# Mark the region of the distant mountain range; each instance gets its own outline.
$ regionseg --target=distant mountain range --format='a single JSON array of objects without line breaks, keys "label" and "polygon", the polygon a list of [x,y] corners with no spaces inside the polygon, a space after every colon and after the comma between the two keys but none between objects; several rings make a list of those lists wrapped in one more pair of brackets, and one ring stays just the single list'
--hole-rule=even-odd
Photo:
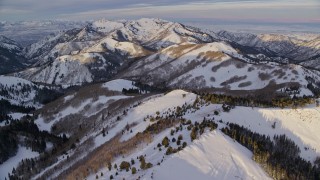
[{"label": "distant mountain range", "polygon": [[[220,91],[274,89],[275,91],[294,86],[299,86],[301,94],[308,95],[312,94],[306,87],[310,80],[306,80],[306,76],[311,77],[316,86],[319,80],[320,56],[320,36],[313,35],[305,36],[289,36],[273,34],[264,34],[260,35],[222,31],[215,33],[184,25],[159,19],[141,19],[130,21],[116,21],[100,20],[89,23],[82,28],[76,28],[64,31],[47,37],[22,49],[17,46],[10,55],[21,57],[21,60],[15,60],[17,67],[7,68],[11,72],[16,71],[12,75],[36,82],[69,86],[108,80],[116,77],[125,78],[160,87],[196,89],[214,88]],[[31,65],[28,69],[25,65]]]}]

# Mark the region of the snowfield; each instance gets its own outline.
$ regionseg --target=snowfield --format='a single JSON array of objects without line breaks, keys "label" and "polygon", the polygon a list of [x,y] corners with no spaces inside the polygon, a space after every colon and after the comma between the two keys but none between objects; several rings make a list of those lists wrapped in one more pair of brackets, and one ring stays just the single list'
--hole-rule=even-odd
[{"label": "snowfield", "polygon": [[219,180],[242,179],[247,179],[245,180],[254,179],[258,180],[265,179],[263,180],[271,179],[262,169],[257,163],[252,160],[252,153],[247,149],[234,141],[230,138],[219,131],[215,131],[202,135],[200,139],[196,141],[182,151],[174,155],[166,161],[159,167],[156,167],[153,172],[154,174],[154,179],[159,180],[173,180],[180,179],[191,180],[193,179],[210,180],[214,179]]},{"label": "snowfield", "polygon": [[111,21],[104,19],[99,20],[95,21],[92,23],[92,27],[96,29],[96,30],[104,33],[108,33],[117,29],[119,29],[125,26],[124,25],[124,24],[120,22]]},{"label": "snowfield", "polygon": [[139,106],[128,113],[128,114],[123,121],[118,124],[122,124],[123,128],[128,123],[137,123],[137,125],[132,128],[133,132],[134,133],[127,133],[122,136],[121,140],[127,140],[134,136],[135,134],[139,132],[143,132],[150,123],[148,122],[143,121],[143,119],[149,115],[150,116],[155,115],[158,111],[160,115],[169,109],[173,109],[174,107],[181,106],[186,103],[187,104],[191,104],[193,103],[196,96],[195,94],[191,93],[181,90],[175,90],[165,95],[152,99],[151,99],[143,103]]},{"label": "snowfield", "polygon": [[18,78],[10,76],[0,76],[0,84],[4,86],[11,87],[9,86],[14,86],[18,84],[22,84],[31,85],[29,86],[33,85],[32,82],[29,81],[21,78]]},{"label": "snowfield", "polygon": [[[11,76],[0,76],[0,90],[8,91],[8,93],[5,97],[0,95],[0,99],[4,99],[9,101],[12,104],[16,105],[29,106],[38,107],[42,106],[40,104],[33,101],[35,97],[37,92],[37,88],[41,88],[42,87],[36,85],[29,81],[24,79]],[[28,89],[24,91],[21,90],[24,89]]]},{"label": "snowfield", "polygon": [[82,65],[81,60],[77,59],[78,60],[71,60],[67,58],[73,57],[68,55],[69,56],[63,56],[58,58],[49,66],[37,68],[31,68],[21,72],[17,73],[15,73],[15,76],[17,76],[25,78],[35,82],[41,82],[49,84],[61,84],[68,85],[68,86],[81,84],[90,82],[94,81],[92,75],[87,67]]},{"label": "snowfield", "polygon": [[111,91],[118,91],[120,92],[124,89],[122,88],[129,89],[138,89],[137,87],[133,85],[133,81],[126,80],[122,79],[118,79],[114,80],[107,82],[102,85],[102,87],[106,88]]},{"label": "snowfield", "polygon": [[195,98],[195,94],[191,93],[181,90],[176,90],[164,95],[156,96],[152,96],[152,98],[147,100],[140,105],[133,109],[129,111],[125,117],[109,131],[107,136],[103,138],[102,134],[95,137],[95,146],[98,147],[102,145],[124,129],[128,123],[129,124],[136,123],[137,125],[132,128],[133,133],[127,132],[124,133],[120,140],[125,141],[133,137],[139,132],[143,132],[150,123],[144,120],[145,117],[156,114],[158,112],[161,114],[171,108],[172,109],[177,106],[181,106],[186,103],[189,104],[193,103]]},{"label": "snowfield", "polygon": [[[320,155],[320,108],[318,107],[311,106],[299,109],[292,109],[256,108],[237,107],[229,113],[225,113],[221,115],[221,119],[226,122],[230,122],[235,123],[241,125],[258,133],[268,135],[272,137],[276,134],[285,134],[296,143],[299,147],[301,151],[301,157],[311,162],[314,162],[315,158]],[[276,125],[275,130],[271,127],[274,122]]]},{"label": "snowfield", "polygon": [[28,158],[33,158],[38,156],[39,154],[38,152],[34,152],[30,150],[32,149],[27,149],[26,147],[20,146],[16,155],[3,163],[4,164],[0,164],[0,179],[3,180],[6,178],[8,179],[8,173],[12,174],[11,173],[13,168],[14,168],[18,165],[21,160]]},{"label": "snowfield", "polygon": [[[297,144],[301,151],[300,156],[306,160],[312,162],[320,155],[320,115],[320,107],[315,107],[315,105],[310,105],[306,107],[296,109],[284,108],[286,109],[274,108],[265,108],[237,107],[228,113],[222,112],[221,104],[204,106],[198,111],[194,113],[185,115],[184,118],[200,122],[205,116],[208,120],[214,118],[218,121],[222,119],[223,123],[219,123],[219,129],[226,126],[226,123],[234,123],[249,129],[254,132],[267,135],[272,138],[275,135],[280,135],[285,134],[288,138],[292,140]],[[221,114],[217,116],[213,115],[213,110],[218,110]],[[271,128],[273,124],[275,124],[275,129]]]}]

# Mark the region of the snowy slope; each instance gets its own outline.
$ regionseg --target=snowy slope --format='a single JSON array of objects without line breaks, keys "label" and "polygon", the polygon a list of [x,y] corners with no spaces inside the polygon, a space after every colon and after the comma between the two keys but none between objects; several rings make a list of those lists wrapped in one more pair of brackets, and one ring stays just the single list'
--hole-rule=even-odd
[{"label": "snowy slope", "polygon": [[[320,118],[320,108],[318,107],[311,106],[303,108],[294,110],[295,109],[276,109],[270,108],[266,109],[262,108],[250,108],[238,107],[229,113],[223,114],[221,117],[222,120],[226,122],[232,122],[241,125],[259,133],[271,136],[275,134],[285,134],[294,141],[299,147],[301,151],[301,157],[313,163],[316,157],[320,155],[320,136],[319,132]],[[275,122],[277,127],[274,129],[270,126]]]},{"label": "snowy slope", "polygon": [[[214,119],[219,128],[211,132],[207,129],[199,139],[192,142],[190,136],[190,132],[185,126],[171,136],[170,130],[180,126],[178,125],[165,129],[158,134],[152,135],[151,141],[136,146],[126,154],[113,157],[112,166],[115,162],[119,166],[122,161],[130,162],[132,158],[137,162],[131,166],[140,169],[140,163],[135,158],[144,154],[146,161],[153,164],[152,168],[145,170],[140,170],[134,175],[129,172],[116,170],[112,168],[110,172],[104,165],[94,173],[90,173],[87,179],[94,179],[103,172],[102,180],[112,175],[117,179],[135,179],[139,177],[143,179],[191,179],[197,178],[204,179],[269,179],[268,175],[252,159],[252,153],[223,134],[220,129],[226,126],[227,121],[245,126],[255,132],[271,136],[285,134],[297,144],[301,151],[301,157],[309,161],[313,162],[320,152],[319,141],[319,129],[320,109],[312,105],[296,110],[290,109],[237,107],[229,112],[223,112],[220,104],[206,104],[195,108],[188,109],[183,117],[193,123],[200,122],[205,118],[210,120]],[[143,131],[154,122],[151,117],[161,116],[165,117],[176,111],[177,107],[192,105],[197,98],[195,94],[181,90],[175,90],[166,94],[130,96],[121,95],[119,91],[123,88],[133,87],[131,81],[120,79],[97,85],[90,86],[76,93],[70,94],[46,106],[41,111],[36,122],[41,130],[51,130],[55,126],[53,133],[59,134],[64,133],[71,137],[75,135],[80,139],[75,148],[68,150],[69,160],[62,155],[57,157],[58,161],[36,177],[45,174],[52,178],[59,176],[59,174],[73,166],[78,167],[75,162],[79,161],[85,166],[87,161],[81,161],[84,157],[96,158],[90,153],[96,149],[95,153],[100,154],[98,149],[106,151],[111,148],[108,143],[112,142],[119,137],[117,143],[124,143]],[[166,156],[164,146],[160,152],[157,146],[165,136],[177,139],[179,134],[183,136],[182,142],[187,142],[187,147],[178,153]],[[170,146],[177,148],[176,143],[170,141]],[[52,175],[50,171],[54,168],[58,169]],[[107,133],[104,136],[101,129],[105,129]],[[83,130],[77,133],[80,124]],[[213,111],[218,111],[220,115],[215,115]],[[124,130],[129,124],[130,130]],[[271,128],[275,121],[277,126]],[[58,107],[54,104],[63,104]],[[87,151],[81,151],[84,147]]]},{"label": "snowy slope", "polygon": [[101,20],[94,21],[91,26],[95,29],[100,32],[107,33],[108,33],[121,28],[124,27],[124,23],[119,22],[115,21],[110,21],[105,19],[101,19]]},{"label": "snowy slope", "polygon": [[90,55],[84,56],[71,56],[67,55],[63,56],[57,58],[53,63],[48,66],[42,67],[38,67],[30,68],[24,71],[19,72],[14,74],[15,76],[27,79],[31,81],[45,83],[50,84],[69,85],[74,85],[92,82],[93,78],[92,75],[87,67],[83,65],[85,63],[93,59],[95,57]]},{"label": "snowy slope", "polygon": [[35,104],[34,99],[35,95],[36,97],[37,90],[39,87],[31,82],[24,79],[14,77],[10,76],[0,76],[0,87],[1,91],[5,93],[0,95],[0,99],[4,99],[9,101],[11,104],[23,106],[34,106],[38,107],[40,105],[36,103]]},{"label": "snowy slope", "polygon": [[[148,116],[153,115],[157,112],[162,113],[166,112],[168,109],[173,108],[177,106],[181,106],[185,103],[190,104],[195,100],[195,94],[191,93],[181,90],[176,90],[169,93],[164,96],[155,96],[146,100],[146,101],[142,103],[137,107],[129,111],[125,117],[117,124],[115,126],[109,133],[108,137],[103,139],[101,134],[95,138],[95,143],[97,147],[101,145],[109,140],[124,128],[125,128],[128,123],[132,124],[133,123],[138,124],[132,128],[133,133],[126,132],[122,137],[120,141],[125,141],[133,137],[139,132],[143,132],[150,123],[145,121],[144,122],[144,118]],[[182,97],[184,93],[185,97]]]},{"label": "snowy slope", "polygon": [[32,149],[27,149],[26,147],[20,146],[16,155],[8,160],[2,164],[0,164],[0,179],[4,180],[5,178],[8,179],[8,173],[12,174],[11,173],[13,168],[16,168],[19,163],[24,159],[29,158],[33,158],[38,156],[39,154],[38,152],[34,152],[30,150]]},{"label": "snowy slope", "polygon": [[[198,42],[201,40],[209,41],[209,35],[194,29],[189,29],[180,24],[157,19],[141,19],[134,21],[110,21],[102,19],[89,24],[81,29],[73,29],[63,32],[61,32],[55,35],[48,36],[38,42],[31,45],[24,50],[29,58],[35,58],[35,60],[40,60],[45,57],[48,58],[53,56],[56,52],[62,55],[67,55],[64,52],[79,50],[79,47],[83,48],[92,46],[92,42],[98,41],[105,39],[114,39],[121,42],[127,41],[138,44],[148,46],[145,44],[150,44],[150,46],[162,46],[166,43],[165,47],[169,45],[176,44],[187,41]],[[62,48],[71,49],[67,51],[58,49]],[[82,47],[74,44],[82,44]]]},{"label": "snowy slope", "polygon": [[209,35],[200,31],[199,29],[186,27],[181,24],[167,21],[159,19],[142,18],[142,19],[132,21],[128,21],[123,28],[121,28],[114,32],[109,34],[113,37],[117,39],[123,39],[141,44],[150,48],[155,49],[160,49],[175,44],[179,44],[185,42],[193,42],[197,43],[204,42],[210,42],[214,39]]},{"label": "snowy slope", "polygon": [[[147,162],[151,162],[154,166],[150,169],[146,170],[141,170],[136,174],[132,176],[131,172],[120,171],[113,169],[110,171],[105,168],[101,169],[95,174],[91,174],[87,179],[95,179],[97,174],[99,177],[101,171],[105,177],[113,176],[122,179],[138,178],[145,179],[248,179],[272,179],[252,159],[252,154],[250,151],[223,134],[219,129],[225,127],[227,122],[235,123],[243,126],[255,132],[271,136],[284,134],[295,142],[299,147],[301,151],[301,157],[312,163],[319,154],[319,129],[320,109],[312,105],[298,110],[270,108],[257,108],[237,107],[229,112],[223,112],[220,105],[213,104],[211,105],[201,105],[199,110],[188,110],[183,117],[194,122],[201,122],[204,118],[209,119],[222,120],[217,130],[203,134],[198,141],[191,142],[189,134],[191,133],[184,128],[174,135],[170,135],[170,128],[157,135],[154,136],[152,142],[142,146],[138,146],[136,150],[126,156],[117,157],[113,163],[119,164],[123,161],[129,161],[141,155],[145,156]],[[142,132],[150,122],[141,120],[158,110],[160,115],[165,114],[168,109],[181,103],[184,101],[182,94],[186,94],[185,101],[187,105],[192,103],[196,97],[191,94],[180,90],[176,90],[162,97],[157,97],[142,104],[128,112],[127,116],[115,127],[118,131],[125,127],[127,123],[139,123],[132,128],[133,133],[125,132],[122,136],[122,141],[130,139],[138,132]],[[156,147],[166,135],[170,139],[173,137],[177,138],[179,134],[183,135],[183,141],[187,142],[188,146],[181,151],[173,155],[166,156],[164,150],[160,151]],[[108,140],[116,134],[114,128],[107,136]],[[162,107],[149,104],[154,101]],[[213,114],[214,110],[218,110],[219,116]],[[139,170],[139,161],[137,165],[131,165]],[[273,122],[276,122],[276,128],[272,129]],[[176,147],[175,143],[170,143],[170,146]],[[169,107],[163,109],[162,105]],[[117,176],[114,175],[118,172]],[[154,165],[160,163],[160,165]]]},{"label": "snowy slope", "polygon": [[99,52],[101,53],[110,51],[113,53],[118,53],[123,56],[127,56],[130,58],[145,56],[149,52],[140,46],[130,42],[120,42],[115,40],[108,37],[103,39],[102,39],[93,45],[88,47],[89,48],[85,48],[80,52]]},{"label": "snowy slope", "polygon": [[222,39],[248,47],[253,48],[257,51],[264,54],[268,54],[269,56],[273,56],[289,58],[292,62],[297,63],[304,62],[301,64],[306,66],[319,69],[320,65],[317,63],[310,64],[308,61],[319,60],[320,50],[320,40],[319,35],[296,35],[288,34],[290,35],[272,34],[259,34],[259,35],[244,33],[234,33],[225,31],[221,31],[216,34]]},{"label": "snowy slope", "polygon": [[222,88],[230,90],[250,90],[263,89],[273,84],[275,85],[274,90],[282,88],[285,83],[300,85],[300,95],[310,95],[312,94],[306,87],[308,83],[304,76],[309,75],[319,80],[319,72],[315,71],[311,71],[297,65],[281,65],[276,63],[252,64],[246,63],[246,59],[242,55],[238,54],[236,50],[226,43],[210,43],[206,44],[190,44],[174,45],[164,49],[158,53],[150,56],[132,65],[126,73],[122,77],[135,79],[137,77],[145,83],[162,86],[164,81],[166,86],[177,88],[182,87],[192,89],[215,88]]},{"label": "snowy slope", "polygon": [[0,74],[5,74],[20,70],[26,67],[27,65],[26,59],[24,56],[22,52],[22,48],[14,41],[4,36],[1,36],[0,34]]},{"label": "snowy slope", "polygon": [[[117,171],[119,175],[115,176],[115,170],[107,171],[105,169],[101,169],[98,174],[103,171],[104,176],[109,177],[111,173],[115,178],[135,179],[139,177],[144,180],[151,179],[155,179],[159,180],[166,179],[184,179],[188,180],[197,179],[214,179],[218,180],[223,179],[271,179],[262,169],[260,166],[251,159],[252,153],[247,149],[223,134],[219,131],[208,132],[202,135],[199,140],[197,140],[191,143],[188,131],[183,131],[181,134],[190,145],[181,151],[173,155],[168,156],[164,154],[166,152],[154,148],[166,136],[171,138],[169,135],[169,131],[165,131],[154,138],[153,142],[142,148],[139,147],[135,152],[123,158],[118,158],[114,163],[119,164],[123,161],[129,161],[141,155],[145,155],[147,161],[154,164],[154,168],[143,170],[132,176],[131,172]],[[136,165],[131,165],[139,170],[139,161]],[[96,175],[92,175],[87,178],[90,179],[95,179]],[[163,162],[159,165],[155,165],[160,162]]]},{"label": "snowy slope", "polygon": [[[241,33],[232,33],[225,31],[217,33],[211,33],[177,23],[158,19],[143,18],[138,20],[124,21],[110,21],[102,19],[88,24],[80,29],[72,29],[44,39],[24,49],[25,53],[37,67],[25,70],[15,75],[29,80],[51,84],[55,83],[64,85],[81,84],[94,81],[109,80],[115,77],[130,78],[150,84],[162,86],[200,89],[205,88],[222,88],[232,90],[250,90],[263,89],[276,83],[277,91],[285,84],[293,84],[301,86],[302,95],[308,95],[312,94],[306,88],[305,76],[311,76],[319,80],[318,72],[308,71],[304,68],[287,63],[299,63],[305,66],[316,68],[318,63],[318,56],[319,42],[317,37],[305,38],[285,35],[265,34],[258,35]],[[63,63],[60,59],[67,59],[74,62]],[[55,81],[55,76],[62,77]],[[234,61],[238,59],[243,62]],[[59,70],[61,68],[66,70]]]},{"label": "snowy slope", "polygon": [[192,104],[196,96],[195,94],[191,93],[181,90],[175,90],[163,96],[159,96],[159,97],[148,100],[140,105],[129,112],[127,117],[125,117],[123,122],[119,123],[123,126],[118,129],[120,129],[124,128],[127,123],[138,123],[138,125],[132,128],[134,131],[134,133],[130,133],[126,134],[122,137],[122,140],[127,140],[134,136],[137,132],[143,132],[150,122],[146,122],[142,120],[149,115],[151,115],[151,116],[159,112],[160,114],[164,113],[169,110],[167,109],[172,109],[178,106],[181,106],[186,103],[187,104]]},{"label": "snowy slope", "polygon": [[219,131],[215,131],[203,135],[199,140],[192,144],[182,151],[174,155],[160,166],[155,168],[153,172],[154,174],[154,179],[160,180],[164,179],[168,180],[183,179],[187,180],[196,179],[207,180],[211,179],[219,180],[242,179],[254,179],[258,180],[263,179],[271,179],[261,168],[261,167],[252,160],[252,152],[239,144],[234,142],[233,140]]},{"label": "snowy slope", "polygon": [[114,80],[107,82],[102,85],[102,87],[104,87],[112,91],[120,91],[120,92],[124,89],[122,88],[129,89],[138,89],[137,87],[132,84],[135,82],[131,81],[122,79],[118,79]]},{"label": "snowy slope", "polygon": [[[76,42],[72,41],[77,37],[77,34],[82,30],[80,29],[72,29],[65,32],[61,32],[57,34],[55,34],[49,35],[39,41],[24,48],[24,52],[26,55],[26,57],[30,59],[30,61],[36,65],[41,65],[45,64],[51,60],[52,58],[56,58],[57,55],[65,55],[65,53],[69,53],[73,51],[79,50],[79,48],[83,48],[84,47],[81,42]],[[85,44],[89,44],[91,43],[87,43]]]}]

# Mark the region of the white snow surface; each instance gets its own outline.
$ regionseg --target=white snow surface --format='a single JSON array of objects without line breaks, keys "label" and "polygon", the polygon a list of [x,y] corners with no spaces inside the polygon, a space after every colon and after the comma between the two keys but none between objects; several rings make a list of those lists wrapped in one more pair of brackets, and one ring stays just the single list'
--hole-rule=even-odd
[{"label": "white snow surface", "polygon": [[121,55],[127,55],[130,57],[138,57],[142,55],[144,50],[144,48],[139,45],[135,44],[131,42],[120,42],[116,40],[109,37],[107,37],[100,40],[95,44],[91,46],[85,48],[80,52],[97,52],[104,53],[109,51],[112,52],[120,52]]},{"label": "white snow surface", "polygon": [[4,85],[5,86],[9,86],[7,87],[11,86],[16,85],[19,83],[29,85],[33,85],[32,82],[29,81],[24,79],[11,76],[2,76],[4,75],[0,76],[0,84]]},{"label": "white snow surface", "polygon": [[37,157],[39,154],[38,152],[34,152],[30,150],[32,149],[27,149],[26,147],[20,146],[19,147],[17,154],[13,157],[6,161],[2,164],[0,164],[0,179],[3,180],[6,178],[8,179],[8,173],[12,174],[11,173],[13,168],[16,168],[19,163],[22,159],[31,158]]},{"label": "white snow surface", "polygon": [[312,95],[311,91],[307,89],[308,81],[304,78],[309,75],[315,79],[320,79],[320,74],[316,71],[312,71],[298,65],[282,65],[273,62],[269,62],[258,64],[251,64],[242,61],[248,61],[242,55],[238,54],[236,50],[226,43],[220,42],[213,42],[215,43],[199,44],[186,43],[182,44],[169,46],[158,53],[150,56],[134,64],[122,77],[125,78],[140,76],[144,79],[144,74],[148,79],[143,80],[150,84],[157,82],[167,81],[169,87],[177,88],[182,87],[193,89],[210,88],[223,88],[231,90],[253,90],[266,88],[271,83],[280,85],[288,82],[300,84],[300,92],[296,94],[299,96],[308,95]]},{"label": "white snow surface", "polygon": [[[17,105],[28,106],[39,107],[40,105],[33,102],[35,101],[33,101],[36,94],[37,93],[36,88],[40,88],[42,87],[36,85],[29,81],[24,79],[11,76],[0,76],[0,85],[2,86],[3,90],[7,90],[8,91],[8,95],[4,97],[5,96],[0,96],[0,99],[3,99],[7,100],[12,104]],[[22,89],[27,87],[28,91],[22,92]],[[10,89],[15,90],[13,91],[9,91]]]},{"label": "white snow surface", "polygon": [[105,19],[101,19],[96,21],[95,20],[92,24],[92,27],[96,29],[96,30],[101,32],[108,33],[117,29],[119,29],[125,26],[124,25],[124,24],[120,22],[114,21],[110,21]]},{"label": "white snow surface", "polygon": [[135,134],[139,132],[143,132],[150,123],[148,122],[143,121],[143,118],[149,115],[153,115],[157,113],[158,112],[161,114],[169,109],[173,109],[174,107],[181,106],[186,103],[187,104],[191,104],[193,103],[196,96],[195,94],[191,93],[181,90],[175,90],[163,96],[153,99],[147,101],[142,104],[128,113],[128,116],[125,117],[124,120],[119,123],[120,126],[121,124],[124,128],[127,123],[137,123],[138,125],[133,127],[132,129],[134,133],[128,133],[123,135],[121,139],[122,140],[127,140],[134,136]]},{"label": "white snow surface", "polygon": [[11,113],[7,115],[11,116],[14,120],[15,119],[20,120],[21,118],[27,115],[28,114],[20,113]]},{"label": "white snow surface", "polygon": [[82,59],[78,59],[74,60],[73,56],[67,55],[65,56],[59,57],[55,60],[53,62],[51,66],[47,66],[44,68],[31,68],[16,74],[16,76],[22,77],[30,80],[36,82],[41,82],[51,84],[57,84],[76,85],[94,81],[93,80],[93,76],[87,67],[81,64],[83,63]]},{"label": "white snow surface", "polygon": [[[262,170],[260,166],[251,159],[252,153],[247,149],[224,135],[218,130],[211,132],[208,131],[198,140],[191,142],[190,136],[190,132],[185,128],[180,132],[173,135],[176,139],[179,134],[183,134],[183,142],[187,142],[189,146],[180,152],[176,154],[168,156],[164,155],[166,150],[159,151],[156,147],[162,140],[166,136],[170,138],[170,128],[153,137],[152,142],[146,146],[139,147],[131,154],[123,158],[119,157],[113,163],[119,164],[123,161],[129,161],[134,158],[136,162],[133,166],[139,169],[139,163],[135,158],[141,155],[146,155],[146,161],[153,164],[155,167],[144,171],[139,171],[136,175],[132,175],[130,171],[126,172],[121,171],[116,178],[135,179],[139,176],[143,179],[151,179],[151,175],[155,179],[184,179],[188,180],[195,179],[235,179],[239,178],[246,179],[270,179],[268,175]],[[148,115],[155,115],[158,111],[160,115],[164,113],[169,109],[174,110],[174,107],[181,106],[184,104],[192,104],[196,98],[196,95],[182,90],[175,90],[165,95],[152,97],[127,113],[127,114],[114,128],[110,130],[106,137],[102,137],[102,135],[97,136],[95,140],[96,145],[100,146],[102,142],[108,140],[124,128],[126,124],[135,122],[137,125],[131,128],[133,132],[124,132],[121,141],[127,140],[134,136],[136,133],[144,131],[151,122],[142,120]],[[200,122],[206,114],[202,112],[194,114],[197,118],[191,120]],[[109,177],[112,173],[114,177],[115,170],[108,171],[101,169],[105,177]],[[155,165],[163,159],[165,161],[159,166]],[[95,179],[95,175],[91,175],[87,179]],[[174,148],[178,147],[173,143],[169,144]],[[185,116],[191,118],[191,113]]]},{"label": "white snow surface", "polygon": [[121,79],[117,79],[115,80],[114,80],[107,82],[102,85],[102,87],[107,88],[109,89],[107,90],[114,91],[119,91],[121,92],[123,88],[127,89],[131,89],[131,88],[135,89],[139,89],[131,83],[133,83],[133,81]]},{"label": "white snow surface", "polygon": [[211,179],[220,180],[243,179],[254,179],[258,180],[265,179],[271,179],[262,169],[259,165],[252,160],[252,152],[239,144],[234,142],[233,140],[219,131],[212,132],[209,132],[201,136],[201,138],[193,143],[182,151],[175,154],[161,165],[154,169],[154,179],[159,180],[174,180],[178,179],[191,180],[195,179],[208,180],[213,180]]},{"label": "white snow surface", "polygon": [[[250,129],[258,133],[268,135],[272,137],[277,134],[278,135],[284,134],[296,143],[299,147],[301,151],[301,157],[313,163],[317,156],[320,156],[320,108],[318,107],[311,106],[299,109],[291,109],[287,108],[283,109],[275,108],[256,108],[238,107],[228,113],[223,113],[220,118],[224,121],[238,124]],[[272,130],[271,125],[276,121],[276,128]]]},{"label": "white snow surface", "polygon": [[[165,95],[157,96],[153,96],[151,99],[147,100],[137,107],[129,111],[125,117],[113,128],[109,130],[108,135],[104,138],[100,133],[95,139],[95,146],[97,147],[108,141],[124,128],[128,124],[137,123],[137,125],[132,128],[133,133],[127,132],[122,136],[121,140],[123,141],[127,140],[131,138],[139,132],[143,132],[150,123],[142,120],[149,115],[153,115],[157,112],[162,113],[170,108],[172,109],[177,106],[181,106],[185,103],[190,104],[195,100],[196,95],[182,90],[175,90]],[[185,94],[185,97],[182,96]]]}]

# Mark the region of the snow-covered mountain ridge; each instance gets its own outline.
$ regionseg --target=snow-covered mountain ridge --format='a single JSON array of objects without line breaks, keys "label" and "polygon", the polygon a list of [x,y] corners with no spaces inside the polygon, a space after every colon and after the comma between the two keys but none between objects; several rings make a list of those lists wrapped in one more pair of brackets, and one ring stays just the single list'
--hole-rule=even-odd
[{"label": "snow-covered mountain ridge", "polygon": [[275,34],[259,34],[259,35],[244,33],[234,33],[225,31],[221,31],[217,33],[219,37],[227,41],[239,44],[243,46],[253,48],[257,51],[268,56],[288,58],[290,63],[297,63],[302,65],[308,67],[319,69],[320,39],[320,35],[307,36],[306,38],[300,36]]},{"label": "snow-covered mountain ridge", "polygon": [[[262,108],[237,106],[229,111],[225,111],[221,104],[213,104],[200,99],[198,95],[182,90],[175,90],[165,94],[126,95],[121,93],[121,89],[134,87],[130,81],[120,80],[115,80],[110,82],[88,86],[46,105],[35,113],[36,117],[35,122],[41,130],[46,130],[54,134],[67,134],[70,138],[70,144],[75,143],[75,147],[69,149],[63,154],[52,154],[57,157],[55,163],[35,174],[34,179],[43,178],[67,178],[108,179],[112,176],[115,179],[173,179],[181,178],[188,179],[198,178],[203,179],[271,179],[270,175],[265,172],[263,168],[253,160],[254,153],[223,133],[222,129],[228,127],[228,123],[235,123],[262,135],[271,136],[284,134],[296,144],[300,150],[299,156],[313,164],[320,154],[318,126],[319,122],[319,108],[312,104],[298,109]],[[192,139],[192,127],[204,122],[208,125],[218,124],[216,129],[205,128],[203,132],[196,135],[196,139]],[[143,156],[146,164],[151,163],[148,167],[142,168],[138,157]],[[122,162],[130,162],[130,171],[126,171]],[[166,136],[170,146],[166,146],[164,140]],[[89,173],[80,173],[89,168]],[[151,132],[152,136],[148,136],[146,132]],[[170,118],[177,116],[176,121]],[[133,167],[137,170],[134,174]]]},{"label": "snow-covered mountain ridge", "polygon": [[[266,34],[259,35],[249,34],[240,34],[223,31],[218,33],[206,32],[181,24],[158,19],[143,19],[128,21],[117,21],[99,20],[88,24],[83,28],[69,30],[42,40],[24,49],[25,54],[34,63],[34,67],[14,74],[15,76],[38,82],[50,84],[73,85],[107,80],[113,77],[126,78],[156,86],[163,86],[173,88],[178,87],[192,89],[216,88],[228,90],[255,90],[264,89],[272,85],[276,85],[276,90],[293,86],[300,86],[301,95],[308,95],[312,94],[306,88],[310,81],[305,79],[306,75],[315,80],[313,85],[317,86],[319,71],[305,68],[311,66],[315,69],[314,63],[318,62],[319,49],[316,36],[304,38],[297,36]],[[313,65],[304,67],[308,63]],[[292,70],[290,74],[288,69]],[[299,64],[294,65],[289,63]]]}]

